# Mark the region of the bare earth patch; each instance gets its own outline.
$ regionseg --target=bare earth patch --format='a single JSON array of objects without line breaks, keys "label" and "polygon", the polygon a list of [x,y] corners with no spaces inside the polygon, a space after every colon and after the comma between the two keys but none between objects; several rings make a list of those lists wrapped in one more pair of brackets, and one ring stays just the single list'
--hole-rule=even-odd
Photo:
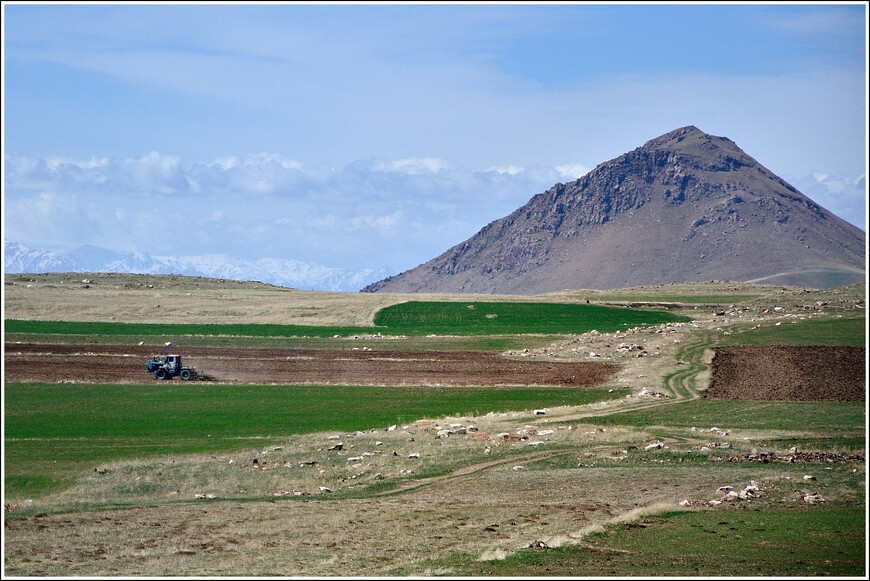
[{"label": "bare earth patch", "polygon": [[774,346],[770,347],[731,347],[717,348],[712,363],[713,375],[708,394],[712,399],[743,400],[832,401],[865,402],[865,349],[860,347],[798,346]]},{"label": "bare earth patch", "polygon": [[[218,380],[262,384],[277,383],[299,384],[505,386],[509,385],[588,386],[604,383],[619,369],[618,365],[601,363],[523,360],[511,359],[484,352],[434,352],[286,349],[245,349],[201,347],[184,349],[184,363]],[[157,381],[144,369],[152,353],[149,347],[90,345],[26,344],[6,344],[5,376],[6,382],[104,382],[123,383]]]}]

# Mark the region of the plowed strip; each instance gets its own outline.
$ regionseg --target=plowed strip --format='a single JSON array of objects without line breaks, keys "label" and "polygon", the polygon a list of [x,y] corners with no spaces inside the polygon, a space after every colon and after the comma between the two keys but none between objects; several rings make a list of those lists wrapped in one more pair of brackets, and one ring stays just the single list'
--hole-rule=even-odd
[{"label": "plowed strip", "polygon": [[794,401],[865,401],[866,378],[865,373],[865,349],[859,347],[800,346],[778,346],[774,347],[735,347],[717,348],[712,362],[713,374],[708,394],[713,399]]},{"label": "plowed strip", "polygon": [[[604,383],[619,369],[615,365],[600,363],[515,360],[484,352],[416,352],[392,351],[273,349],[210,348],[185,348],[183,355],[184,366],[192,366],[220,381],[266,384],[273,383],[300,384],[353,385],[558,386],[589,386]],[[153,353],[148,347],[26,344],[6,344],[5,381],[10,382],[57,382],[140,383],[154,380],[145,370],[146,363]]]}]

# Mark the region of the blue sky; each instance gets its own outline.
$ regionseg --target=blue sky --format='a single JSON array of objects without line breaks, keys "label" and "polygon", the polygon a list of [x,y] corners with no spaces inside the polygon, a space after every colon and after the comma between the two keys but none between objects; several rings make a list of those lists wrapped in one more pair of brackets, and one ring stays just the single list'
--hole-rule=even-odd
[{"label": "blue sky", "polygon": [[[711,134],[729,137],[750,155],[828,209],[864,229],[866,222],[867,119],[866,4],[519,4],[387,5],[3,4],[4,138],[4,237],[37,248],[65,250],[87,243],[116,250],[179,256],[221,253],[240,258],[287,258],[346,268],[384,268],[396,273],[427,261],[558,182],[567,181],[663,133],[690,123]],[[184,217],[184,228],[166,216]]]}]

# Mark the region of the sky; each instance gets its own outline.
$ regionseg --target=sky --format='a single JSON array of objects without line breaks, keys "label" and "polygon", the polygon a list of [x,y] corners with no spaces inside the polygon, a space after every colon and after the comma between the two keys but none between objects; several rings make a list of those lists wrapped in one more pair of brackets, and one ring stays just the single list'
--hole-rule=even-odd
[{"label": "sky", "polygon": [[164,257],[221,254],[241,259],[282,258],[350,269],[376,268],[395,274],[428,261],[557,183],[569,181],[659,135],[688,124],[734,141],[742,150],[826,208],[866,231],[867,115],[867,7],[865,2],[804,4],[586,4],[582,3],[316,4],[50,4],[3,3],[3,238],[35,248],[64,252],[85,244]]}]

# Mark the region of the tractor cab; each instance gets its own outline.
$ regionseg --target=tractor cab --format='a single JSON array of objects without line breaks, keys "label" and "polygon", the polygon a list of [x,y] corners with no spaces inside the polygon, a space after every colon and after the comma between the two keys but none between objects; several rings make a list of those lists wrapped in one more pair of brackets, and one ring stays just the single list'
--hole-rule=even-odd
[{"label": "tractor cab", "polygon": [[181,357],[180,355],[166,355],[163,365],[167,372],[174,376],[178,373],[182,366]]}]

